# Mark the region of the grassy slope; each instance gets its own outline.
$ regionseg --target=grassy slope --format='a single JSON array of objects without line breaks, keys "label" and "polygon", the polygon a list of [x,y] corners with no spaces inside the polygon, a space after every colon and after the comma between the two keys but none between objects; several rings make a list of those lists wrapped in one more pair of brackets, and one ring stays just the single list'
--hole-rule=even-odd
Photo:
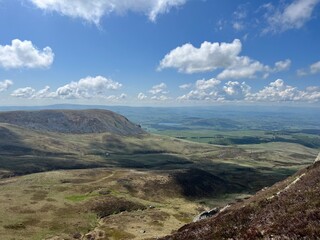
[{"label": "grassy slope", "polygon": [[[137,136],[122,136],[104,133],[96,134],[70,134],[34,131],[20,127],[1,123],[0,132],[4,137],[0,139],[0,170],[2,177],[60,169],[67,169],[63,171],[54,171],[0,180],[0,197],[1,201],[0,212],[3,217],[0,223],[0,235],[5,238],[36,239],[58,235],[66,239],[77,233],[84,234],[95,229],[95,233],[101,231],[105,239],[140,239],[168,234],[171,230],[179,228],[206,207],[220,206],[242,194],[254,192],[283,178],[313,161],[318,151],[297,144],[285,143],[273,143],[236,147],[237,146],[225,147],[208,144],[195,143],[163,136],[146,134]],[[114,202],[121,203],[113,212],[116,213],[99,220],[95,205],[100,203],[113,204]],[[145,210],[136,210],[136,206],[146,206]],[[133,210],[118,214],[121,209]],[[83,168],[83,170],[67,170]],[[156,208],[147,208],[151,205]]]},{"label": "grassy slope", "polygon": [[[178,186],[168,173],[157,171],[136,171],[101,169],[94,170],[73,170],[48,172],[1,180],[0,185],[0,199],[1,203],[0,212],[2,219],[0,223],[0,234],[3,239],[43,239],[48,237],[59,236],[64,239],[71,239],[74,234],[78,233],[85,234],[93,230],[102,232],[111,239],[138,239],[167,234],[173,229],[177,228],[190,221],[202,206],[185,199]],[[142,234],[142,230],[147,231]]]},{"label": "grassy slope", "polygon": [[216,216],[199,222],[190,224],[183,227],[173,235],[162,238],[163,240],[214,239],[292,239],[318,239],[320,234],[320,192],[319,188],[320,184],[320,161],[303,170],[283,181],[276,184],[270,188],[259,192],[253,197],[243,202],[230,207]]}]

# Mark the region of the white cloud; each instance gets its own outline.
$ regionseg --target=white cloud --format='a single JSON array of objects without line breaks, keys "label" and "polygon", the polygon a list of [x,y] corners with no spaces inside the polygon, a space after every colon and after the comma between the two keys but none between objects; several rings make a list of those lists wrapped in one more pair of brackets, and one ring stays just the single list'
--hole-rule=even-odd
[{"label": "white cloud", "polygon": [[179,100],[193,100],[197,101],[206,100],[204,101],[213,100],[218,100],[219,98],[219,91],[217,87],[221,82],[218,80],[213,78],[208,80],[203,79],[201,80],[197,80],[194,85],[194,89],[193,89],[188,93],[177,98]]},{"label": "white cloud", "polygon": [[275,63],[275,66],[274,71],[278,72],[280,71],[284,71],[289,69],[291,65],[291,60],[289,59],[287,59],[283,61],[279,61]]},{"label": "white cloud", "polygon": [[152,95],[151,100],[158,101],[166,101],[171,99],[171,98],[165,95],[160,95],[158,96],[153,96]]},{"label": "white cloud", "polygon": [[306,88],[306,91],[309,92],[317,92],[315,91],[320,92],[320,87],[318,86],[310,86]]},{"label": "white cloud", "polygon": [[218,74],[217,78],[220,79],[232,79],[251,78],[255,78],[257,73],[269,73],[271,70],[270,66],[264,65],[258,61],[250,59],[250,58],[245,56],[235,57],[233,64],[228,67]]},{"label": "white cloud", "polygon": [[7,90],[9,90],[7,89],[13,85],[13,82],[10,80],[5,80],[1,82],[0,83],[0,92]]},{"label": "white cloud", "polygon": [[90,76],[79,80],[79,82],[77,83],[80,89],[84,89],[97,91],[97,92],[105,90],[116,90],[122,87],[122,84],[106,78],[102,76],[90,77]]},{"label": "white cloud", "polygon": [[140,100],[144,100],[148,98],[145,94],[140,92],[137,97],[139,101]]},{"label": "white cloud", "polygon": [[248,12],[247,7],[248,3],[246,4],[242,4],[238,6],[236,11],[234,11],[233,15],[235,19],[240,20],[247,18]]},{"label": "white cloud", "polygon": [[228,22],[222,19],[221,19],[217,22],[216,27],[216,31],[222,31],[224,29]]},{"label": "white cloud", "polygon": [[291,65],[291,61],[292,60],[288,59],[281,61],[276,62],[274,68],[272,68],[259,62],[260,61],[253,60],[248,57],[244,56],[241,56],[236,58],[234,64],[224,70],[219,74],[218,74],[217,78],[222,79],[232,79],[251,78],[255,78],[258,73],[261,73],[263,78],[264,78],[268,77],[270,73],[285,71],[289,69]]},{"label": "white cloud", "polygon": [[36,90],[30,87],[25,87],[27,88],[21,88],[17,89],[12,92],[11,96],[21,98],[32,98],[34,95],[36,91]]},{"label": "white cloud", "polygon": [[158,68],[160,70],[167,68],[175,68],[179,70],[179,72],[192,73],[201,72],[212,71],[218,68],[224,68],[230,66],[234,61],[241,51],[242,47],[241,41],[239,39],[235,39],[232,43],[211,43],[206,41],[201,44],[200,48],[195,47],[189,43],[176,48],[169,53],[162,59]]},{"label": "white cloud", "polygon": [[265,5],[265,9],[268,11],[265,16],[268,23],[268,27],[264,29],[264,33],[273,32],[283,32],[292,29],[299,29],[305,25],[312,17],[312,12],[313,14],[315,8],[320,1],[318,0],[295,0],[290,4],[284,5],[279,8],[275,8],[272,4]]},{"label": "white cloud", "polygon": [[223,69],[217,76],[218,79],[232,79],[251,78],[255,78],[259,73],[263,76],[268,76],[270,73],[287,70],[290,66],[291,62],[290,60],[280,61],[275,63],[275,68],[272,68],[248,57],[249,56],[239,56],[242,49],[242,45],[240,39],[236,39],[231,43],[215,43],[205,42],[201,44],[200,48],[196,48],[190,44],[186,44],[176,48],[166,55],[160,62],[158,70],[161,70],[167,68],[176,68],[178,71],[190,74],[200,72],[213,71],[217,69]]},{"label": "white cloud", "polygon": [[215,87],[221,83],[221,81],[213,78],[208,80],[203,79],[201,80],[197,80],[195,85],[198,90],[204,90],[211,89]]},{"label": "white cloud", "polygon": [[127,94],[123,93],[121,95],[120,93],[119,99],[126,99],[128,97]]},{"label": "white cloud", "polygon": [[298,69],[297,71],[297,75],[301,76],[305,76],[311,74],[316,74],[320,72],[320,61],[319,61],[317,62],[316,62],[310,65],[309,69]]},{"label": "white cloud", "polygon": [[225,90],[226,95],[224,95],[224,98],[230,100],[242,100],[246,98],[250,93],[251,89],[251,87],[244,82],[240,83],[237,81],[231,82],[233,81],[228,81],[223,88],[224,92]]},{"label": "white cloud", "polygon": [[319,61],[315,63],[310,66],[310,71],[312,74],[316,74],[316,73],[320,72],[320,61]]},{"label": "white cloud", "polygon": [[[167,85],[164,83],[160,83],[160,84],[153,86],[149,91],[153,96],[150,97],[150,100],[157,101],[166,101],[172,98],[166,95],[170,92],[167,91]],[[138,98],[140,100],[144,100],[148,98],[145,94],[141,93],[139,93]]]},{"label": "white cloud", "polygon": [[153,86],[149,92],[154,95],[159,94],[167,94],[168,92],[166,91],[167,85],[164,83],[160,83],[160,84]]},{"label": "white cloud", "polygon": [[129,11],[134,12],[142,13],[147,15],[151,21],[155,21],[159,14],[163,14],[169,12],[171,8],[181,6],[186,3],[187,0],[67,0],[69,1],[61,0],[28,0],[30,1],[39,8],[46,11],[54,11],[60,14],[71,17],[76,18],[81,18],[86,21],[94,23],[98,25],[102,17],[111,13],[122,14]]},{"label": "white cloud", "polygon": [[54,58],[54,54],[50,47],[46,47],[40,50],[35,47],[31,41],[22,41],[18,39],[13,39],[11,45],[0,45],[0,66],[7,69],[18,68],[45,68],[50,67],[53,62]]},{"label": "white cloud", "polygon": [[214,79],[207,80],[199,80],[194,84],[195,88],[191,90],[188,94],[178,97],[178,100],[197,101],[207,101],[222,102],[220,101],[244,100],[250,93],[251,87],[244,82],[240,83],[236,81],[231,81],[227,82],[224,86],[221,86],[221,81]]},{"label": "white cloud", "polygon": [[262,89],[256,92],[252,92],[252,88],[244,82],[233,81],[229,81],[223,85],[218,83],[217,85],[213,85],[209,88],[201,88],[195,82],[194,88],[188,93],[177,98],[178,101],[196,101],[219,102],[239,101],[246,102],[293,102],[291,101],[300,102],[320,102],[320,87],[314,86],[309,87],[304,90],[300,90],[297,88],[286,84],[282,79],[278,79]]},{"label": "white cloud", "polygon": [[235,12],[234,10],[233,17],[232,26],[236,31],[240,31],[245,29],[245,19],[247,18],[248,14],[248,3],[244,4],[240,4],[237,8]]},{"label": "white cloud", "polygon": [[112,95],[105,97],[108,101],[117,102],[122,101],[120,100],[125,100],[127,98],[127,94],[123,93],[121,94],[119,95],[121,96]]},{"label": "white cloud", "polygon": [[243,23],[241,22],[234,22],[232,25],[232,26],[235,30],[240,31],[244,29],[245,28]]},{"label": "white cloud", "polygon": [[91,98],[97,96],[101,96],[105,95],[106,91],[111,90],[117,90],[121,88],[122,84],[106,78],[102,76],[90,77],[91,76],[81,79],[77,82],[72,82],[57,89],[55,93],[56,93],[57,97],[62,98],[70,99],[85,98]]},{"label": "white cloud", "polygon": [[32,98],[40,99],[45,98],[55,98],[57,96],[55,92],[51,92],[49,86],[47,86],[43,89],[39,90],[39,91],[34,93],[31,97]]},{"label": "white cloud", "polygon": [[169,93],[166,89],[167,89],[167,85],[165,83],[161,83],[157,85],[154,85],[148,92],[152,94],[152,96],[148,98],[149,97],[145,94],[141,92],[137,95],[137,99],[141,101],[149,99],[155,101],[165,101],[171,99],[171,98],[166,95]]},{"label": "white cloud", "polygon": [[[121,88],[122,84],[106,78],[101,76],[91,77],[90,76],[85,78],[81,79],[77,82],[72,82],[63,86],[58,88],[56,91],[50,91],[50,87],[48,85],[43,89],[38,91],[38,92],[34,89],[30,87],[22,88],[15,90],[11,95],[15,97],[28,98],[33,98],[40,99],[45,98],[68,99],[88,99],[98,97],[103,98],[107,98],[107,92],[113,90],[117,90]],[[123,99],[127,96],[125,94],[121,94],[118,98]]]},{"label": "white cloud", "polygon": [[192,86],[192,84],[188,83],[190,84],[184,84],[179,86],[179,88],[184,90],[187,89],[191,88]]},{"label": "white cloud", "polygon": [[312,88],[305,91],[299,90],[298,88],[288,85],[286,85],[284,81],[281,79],[275,80],[277,81],[272,82],[267,86],[263,89],[256,93],[252,94],[246,99],[249,100],[253,101],[274,102],[287,102],[294,101],[311,102],[315,102],[320,100],[320,94],[319,89]]},{"label": "white cloud", "polygon": [[303,69],[298,69],[297,71],[297,75],[300,76],[305,76],[309,74]]}]

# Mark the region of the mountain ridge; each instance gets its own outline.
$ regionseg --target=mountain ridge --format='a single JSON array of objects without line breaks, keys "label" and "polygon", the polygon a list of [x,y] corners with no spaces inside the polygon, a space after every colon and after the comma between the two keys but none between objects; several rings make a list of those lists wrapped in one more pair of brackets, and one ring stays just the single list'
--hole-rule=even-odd
[{"label": "mountain ridge", "polygon": [[81,134],[96,133],[101,133],[108,132],[120,135],[136,135],[145,133],[141,128],[141,126],[131,122],[125,117],[119,114],[106,110],[91,109],[85,110],[46,110],[24,111],[16,111],[0,112],[0,123],[6,123],[34,130],[43,131],[63,133]]}]

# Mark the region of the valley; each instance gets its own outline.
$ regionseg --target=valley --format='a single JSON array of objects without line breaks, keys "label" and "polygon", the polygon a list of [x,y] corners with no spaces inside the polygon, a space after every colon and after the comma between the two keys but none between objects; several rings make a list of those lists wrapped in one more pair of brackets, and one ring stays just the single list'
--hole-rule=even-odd
[{"label": "valley", "polygon": [[[136,121],[142,128],[119,115],[102,110],[71,111],[51,110],[49,125],[46,111],[35,111],[27,112],[28,118],[23,118],[26,112],[0,113],[0,150],[0,193],[1,203],[0,212],[3,216],[0,222],[0,235],[8,239],[148,239],[164,236],[190,222],[200,212],[216,207],[222,207],[231,202],[242,201],[263,188],[284,179],[313,162],[319,151],[318,145],[308,145],[304,142],[280,141],[253,142],[225,144],[202,141],[202,136],[219,134],[230,141],[236,134],[238,138],[249,136],[260,139],[262,134],[271,138],[273,136],[264,129],[256,130],[232,130],[205,126],[179,130],[150,130],[146,122]],[[297,135],[309,134],[308,139],[319,139],[317,134],[296,130],[287,134],[292,139]],[[91,130],[82,127],[84,122],[92,126]],[[169,123],[168,119],[158,116],[161,121]],[[278,128],[271,131],[282,131]],[[311,125],[316,123],[309,120]],[[59,119],[56,123],[53,119]]]}]

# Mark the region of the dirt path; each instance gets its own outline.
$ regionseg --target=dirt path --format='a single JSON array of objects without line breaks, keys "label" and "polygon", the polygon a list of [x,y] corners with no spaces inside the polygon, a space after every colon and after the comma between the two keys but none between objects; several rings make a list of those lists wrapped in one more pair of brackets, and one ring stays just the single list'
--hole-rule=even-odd
[{"label": "dirt path", "polygon": [[109,175],[105,177],[99,179],[95,181],[88,182],[87,184],[93,184],[102,182],[107,179],[111,178],[119,171],[115,171],[113,172]]}]

